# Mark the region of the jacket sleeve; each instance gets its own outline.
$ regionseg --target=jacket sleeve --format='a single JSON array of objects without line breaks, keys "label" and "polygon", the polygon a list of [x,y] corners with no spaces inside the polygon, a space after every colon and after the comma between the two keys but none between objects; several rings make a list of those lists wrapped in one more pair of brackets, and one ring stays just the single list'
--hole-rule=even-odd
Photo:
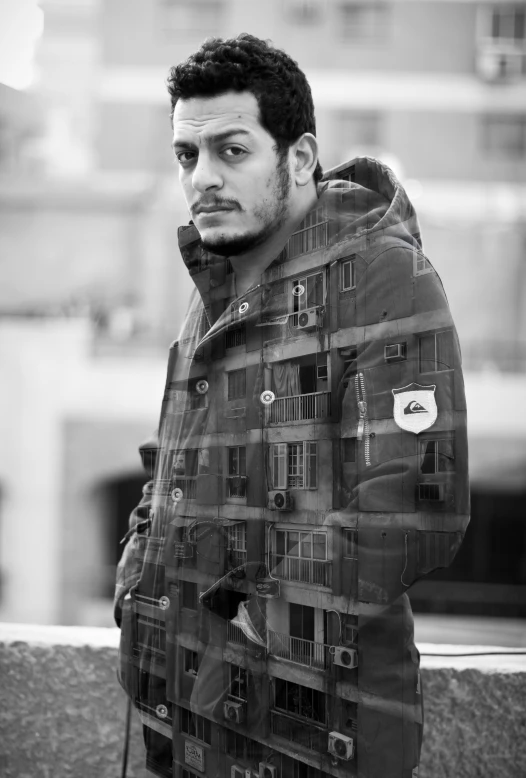
[{"label": "jacket sleeve", "polygon": [[342,456],[342,504],[357,528],[358,568],[358,600],[382,605],[392,602],[420,577],[453,561],[469,520],[469,499],[465,397],[458,339],[440,278],[424,255],[401,241],[395,241],[358,259],[355,311],[357,359],[342,379],[342,440],[354,438],[355,462],[346,462],[353,457]]}]

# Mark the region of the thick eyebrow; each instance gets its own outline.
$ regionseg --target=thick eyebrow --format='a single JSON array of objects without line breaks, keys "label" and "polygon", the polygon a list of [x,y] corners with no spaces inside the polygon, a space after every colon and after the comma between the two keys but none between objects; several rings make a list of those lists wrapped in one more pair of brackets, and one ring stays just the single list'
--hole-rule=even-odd
[{"label": "thick eyebrow", "polygon": [[[232,137],[232,136],[245,135],[251,135],[250,131],[240,128],[235,128],[231,129],[228,129],[222,132],[206,137],[205,140],[207,144],[212,144],[219,143]],[[178,149],[183,150],[192,149],[192,150],[196,148],[196,144],[188,141],[174,139],[171,145],[173,149]]]}]

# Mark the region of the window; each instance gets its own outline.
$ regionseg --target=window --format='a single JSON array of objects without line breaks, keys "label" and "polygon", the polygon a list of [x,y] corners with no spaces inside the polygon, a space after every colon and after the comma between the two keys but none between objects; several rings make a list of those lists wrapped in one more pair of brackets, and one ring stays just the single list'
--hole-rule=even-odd
[{"label": "window", "polygon": [[227,397],[229,401],[244,398],[246,397],[246,368],[233,371],[227,373],[228,390]]},{"label": "window", "polygon": [[343,540],[343,558],[357,560],[357,547],[358,539],[357,530],[348,528],[344,528],[342,532]]},{"label": "window", "polygon": [[193,582],[182,580],[182,607],[191,610],[197,610],[197,584]]},{"label": "window", "polygon": [[443,484],[433,484],[425,483],[418,485],[418,499],[422,501],[437,502],[442,502],[444,498]]},{"label": "window", "polygon": [[304,441],[296,443],[280,443],[271,445],[272,481],[274,489],[317,489],[317,441]]},{"label": "window", "polygon": [[325,694],[312,688],[303,686],[292,682],[280,679],[275,679],[274,684],[275,695],[274,696],[275,708],[282,710],[309,720],[325,724],[326,720],[326,705]]},{"label": "window", "polygon": [[196,677],[198,673],[198,652],[185,648],[184,649],[184,671]]},{"label": "window", "polygon": [[338,27],[341,39],[346,42],[348,41],[354,44],[369,43],[384,40],[387,34],[389,19],[389,9],[386,3],[369,0],[365,2],[340,2],[338,8],[339,12]]},{"label": "window", "polygon": [[484,9],[485,13],[489,12],[486,23],[486,35],[491,38],[494,43],[503,44],[522,42],[526,42],[526,9],[523,3],[519,4],[511,4],[495,6],[491,9]]},{"label": "window", "polygon": [[172,456],[172,477],[185,476],[193,476],[197,475],[198,457],[198,449],[188,449],[184,450],[174,450]]},{"label": "window", "polygon": [[442,472],[454,472],[455,466],[454,441],[451,437],[446,439],[420,440],[420,469],[422,474],[434,474]]},{"label": "window", "polygon": [[496,115],[483,117],[483,142],[484,150],[491,156],[512,159],[521,158],[526,155],[526,115]]},{"label": "window", "polygon": [[193,713],[185,708],[181,708],[181,716],[180,731],[204,742],[210,745],[211,743],[211,725],[210,721],[199,715]]},{"label": "window", "polygon": [[323,208],[320,207],[310,212],[301,224],[299,229],[290,237],[286,247],[286,257],[290,259],[323,247],[327,244],[328,236],[328,222],[324,214]]},{"label": "window", "polygon": [[342,618],[342,637],[344,645],[356,643],[358,638],[358,617],[353,615],[344,615]]},{"label": "window", "polygon": [[281,754],[281,770],[280,775],[289,778],[330,778],[329,774],[322,771],[318,768],[314,767],[284,754]]},{"label": "window", "polygon": [[355,260],[353,259],[343,260],[341,267],[341,291],[345,291],[353,289],[356,287]]},{"label": "window", "polygon": [[247,701],[247,673],[246,669],[236,665],[232,664],[230,666],[230,696],[234,697],[237,699]]},{"label": "window", "polygon": [[163,33],[171,40],[176,38],[184,42],[188,37],[199,38],[215,33],[222,22],[224,7],[222,0],[163,0],[160,4],[161,17],[160,24]]},{"label": "window", "polygon": [[186,410],[195,410],[207,407],[207,394],[197,391],[197,384],[201,379],[197,379],[191,383],[188,387],[186,407]]},{"label": "window", "polygon": [[293,311],[296,312],[323,305],[323,273],[317,273],[304,277],[293,280],[292,285]]},{"label": "window", "polygon": [[452,329],[423,336],[419,338],[419,369],[421,373],[432,372],[437,372],[445,370],[453,369],[453,334]]},{"label": "window", "polygon": [[186,769],[183,769],[182,772],[182,778],[198,778],[198,776],[194,773]]},{"label": "window", "polygon": [[[263,746],[259,743],[236,732],[227,729],[226,734],[227,752],[229,756],[235,759],[258,762],[263,760]],[[243,769],[240,775],[245,776],[245,770]]]},{"label": "window", "polygon": [[301,24],[310,25],[321,21],[322,8],[319,0],[286,0],[285,9],[287,20],[295,24]]},{"label": "window", "polygon": [[413,253],[413,271],[415,276],[417,276],[429,273],[434,272],[434,270],[431,264],[427,258],[422,254],[415,250]]},{"label": "window", "polygon": [[312,559],[326,561],[327,559],[327,536],[325,532],[281,530],[276,530],[275,539],[276,556],[308,560]]},{"label": "window", "polygon": [[356,366],[352,364],[357,360],[358,350],[357,346],[351,346],[340,350],[340,355],[343,360],[344,374],[352,367]]},{"label": "window", "polygon": [[318,365],[316,369],[316,376],[317,380],[328,380],[328,368],[327,364],[323,365]]},{"label": "window", "polygon": [[344,463],[356,463],[356,438],[343,438],[342,441],[342,455]]},{"label": "window", "polygon": [[240,498],[246,498],[246,449],[244,446],[228,447],[228,477],[229,497]]},{"label": "window", "polygon": [[225,333],[225,347],[226,349],[238,347],[246,344],[246,329],[244,321],[240,322],[239,321],[241,315],[239,311],[239,303],[232,303],[230,306],[230,317],[231,323]]},{"label": "window", "polygon": [[242,521],[239,521],[234,524],[227,527],[228,547],[231,563],[236,567],[246,562],[246,522]]},{"label": "window", "polygon": [[297,604],[293,603],[289,603],[289,635],[293,638],[314,642],[315,630],[315,611],[314,607]]},{"label": "window", "polygon": [[[338,145],[343,146],[353,152],[360,153],[378,149],[382,143],[382,135],[383,115],[377,112],[353,110],[337,111],[333,114],[335,119],[334,123],[335,139]],[[349,198],[355,197],[354,193],[349,194]],[[339,173],[336,178],[341,178]]]}]

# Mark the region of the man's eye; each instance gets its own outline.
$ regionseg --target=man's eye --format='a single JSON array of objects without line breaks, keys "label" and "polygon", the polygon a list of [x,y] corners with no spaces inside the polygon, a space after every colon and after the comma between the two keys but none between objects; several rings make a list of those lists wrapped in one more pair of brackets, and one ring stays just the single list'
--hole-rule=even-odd
[{"label": "man's eye", "polygon": [[178,152],[176,156],[178,161],[181,165],[189,164],[194,160],[195,156],[195,152],[187,151]]},{"label": "man's eye", "polygon": [[228,157],[237,157],[241,156],[247,152],[244,151],[246,150],[241,147],[234,146],[230,146],[225,149],[223,153]]}]

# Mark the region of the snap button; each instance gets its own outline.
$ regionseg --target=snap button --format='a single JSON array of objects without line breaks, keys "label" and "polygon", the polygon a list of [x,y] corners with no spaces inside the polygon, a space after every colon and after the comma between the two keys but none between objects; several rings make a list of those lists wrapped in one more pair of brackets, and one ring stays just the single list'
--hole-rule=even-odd
[{"label": "snap button", "polygon": [[159,604],[162,609],[166,609],[169,608],[170,604],[170,599],[166,596],[160,597]]},{"label": "snap button", "polygon": [[244,302],[240,305],[239,309],[239,313],[242,314],[247,313],[245,312],[249,309],[249,305],[248,302]]},{"label": "snap button", "polygon": [[303,295],[305,291],[305,287],[301,284],[297,284],[299,285],[294,286],[292,290],[292,294],[297,297],[299,297]]},{"label": "snap button", "polygon": [[174,502],[178,502],[182,499],[183,495],[183,493],[181,489],[177,487],[172,490],[171,495],[172,499]]},{"label": "snap button", "polygon": [[208,391],[209,387],[209,385],[207,381],[203,379],[203,380],[198,381],[196,384],[196,390],[199,394],[203,395],[204,394]]},{"label": "snap button", "polygon": [[269,405],[273,403],[275,399],[275,393],[269,390],[266,390],[260,395],[260,399],[263,405]]},{"label": "snap button", "polygon": [[166,706],[164,705],[158,705],[156,708],[156,714],[160,719],[164,719],[167,718],[168,714],[168,710]]}]

